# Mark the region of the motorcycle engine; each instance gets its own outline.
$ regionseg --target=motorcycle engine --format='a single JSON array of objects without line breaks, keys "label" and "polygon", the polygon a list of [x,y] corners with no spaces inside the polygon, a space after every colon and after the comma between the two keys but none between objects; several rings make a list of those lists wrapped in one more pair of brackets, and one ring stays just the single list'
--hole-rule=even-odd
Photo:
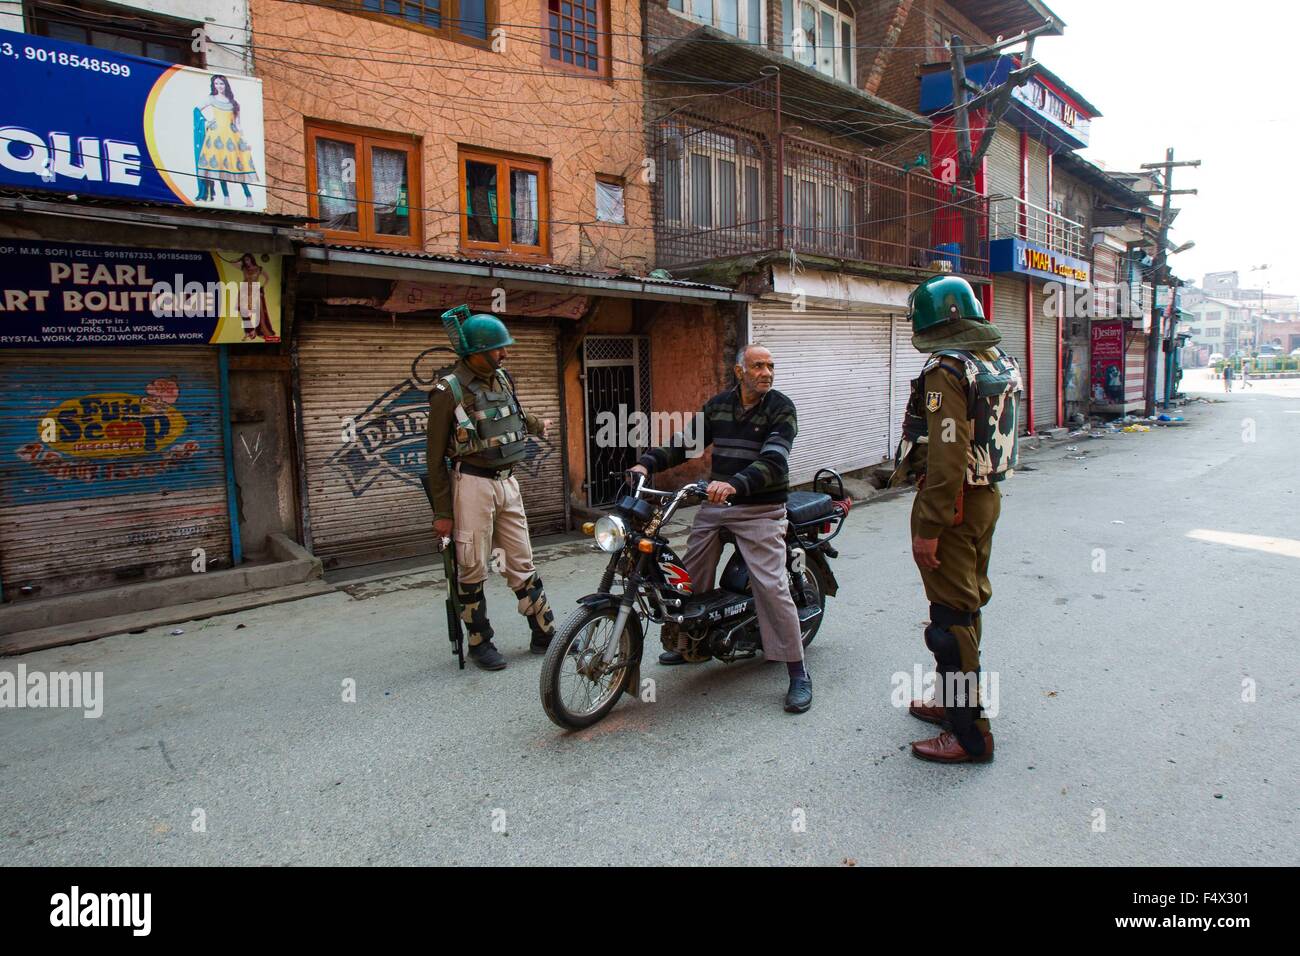
[{"label": "motorcycle engine", "polygon": [[661,643],[665,651],[678,653],[687,661],[692,663],[709,660],[711,656],[703,641],[694,637],[674,622],[665,622],[661,627]]}]

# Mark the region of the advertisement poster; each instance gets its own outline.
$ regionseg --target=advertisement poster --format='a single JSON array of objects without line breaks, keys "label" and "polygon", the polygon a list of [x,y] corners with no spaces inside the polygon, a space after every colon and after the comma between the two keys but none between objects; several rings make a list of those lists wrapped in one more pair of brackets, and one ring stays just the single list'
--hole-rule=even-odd
[{"label": "advertisement poster", "polygon": [[218,486],[225,481],[215,378],[203,377],[164,364],[136,366],[107,374],[102,366],[70,364],[66,368],[66,385],[33,398],[16,389],[0,392],[0,447],[7,461],[1,469],[0,506],[17,506],[101,496],[146,493],[151,495]]},{"label": "advertisement poster", "polygon": [[1125,401],[1124,376],[1124,356],[1125,340],[1124,325],[1122,321],[1092,322],[1090,339],[1091,371],[1091,396],[1093,401],[1106,404],[1121,404]]},{"label": "advertisement poster", "polygon": [[274,344],[280,340],[282,256],[236,250],[195,251],[0,241],[0,347],[54,347],[92,345]]},{"label": "advertisement poster", "polygon": [[244,76],[220,74],[33,35],[0,30],[0,88],[10,92],[0,109],[0,185],[194,206],[261,211],[266,208],[265,167],[261,81]]}]

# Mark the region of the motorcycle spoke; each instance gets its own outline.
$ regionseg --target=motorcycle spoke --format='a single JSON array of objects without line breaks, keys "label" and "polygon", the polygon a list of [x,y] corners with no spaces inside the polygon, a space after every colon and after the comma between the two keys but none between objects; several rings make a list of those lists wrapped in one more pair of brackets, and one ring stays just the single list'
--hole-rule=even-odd
[{"label": "motorcycle spoke", "polygon": [[[561,665],[559,695],[565,709],[577,716],[583,716],[596,710],[606,701],[622,677],[622,672],[630,662],[620,653],[610,665],[596,664],[613,639],[613,621],[602,617],[592,621],[573,639]],[[600,666],[603,671],[595,677],[582,673],[581,668]]]}]

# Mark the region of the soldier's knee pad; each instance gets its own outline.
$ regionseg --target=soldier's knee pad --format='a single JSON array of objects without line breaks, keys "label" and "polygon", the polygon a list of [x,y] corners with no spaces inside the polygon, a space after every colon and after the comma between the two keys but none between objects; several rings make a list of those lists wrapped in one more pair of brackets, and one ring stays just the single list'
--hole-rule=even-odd
[{"label": "soldier's knee pad", "polygon": [[961,650],[959,641],[949,628],[955,626],[974,627],[979,612],[964,612],[941,604],[930,603],[930,624],[925,631],[925,642],[935,657],[940,670],[961,670]]},{"label": "soldier's knee pad", "polygon": [[460,616],[470,634],[472,645],[484,640],[492,640],[494,633],[487,616],[487,608],[483,582],[469,583],[459,582],[457,588],[457,595],[461,610]]},{"label": "soldier's knee pad", "polygon": [[538,633],[549,633],[553,628],[554,615],[549,606],[539,574],[535,572],[522,587],[514,590],[519,602],[519,612],[528,618],[531,630]]}]

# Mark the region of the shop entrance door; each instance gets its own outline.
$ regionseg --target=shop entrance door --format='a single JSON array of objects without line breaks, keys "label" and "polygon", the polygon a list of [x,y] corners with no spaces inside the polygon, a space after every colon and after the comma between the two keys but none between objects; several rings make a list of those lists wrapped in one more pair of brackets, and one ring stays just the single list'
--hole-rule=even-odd
[{"label": "shop entrance door", "polygon": [[650,386],[648,337],[591,335],[584,339],[584,367],[587,459],[587,503],[591,508],[613,505],[622,481],[621,473],[634,465],[645,446],[635,447],[629,444],[629,436],[634,434],[638,415],[645,415],[643,434],[649,435]]}]

